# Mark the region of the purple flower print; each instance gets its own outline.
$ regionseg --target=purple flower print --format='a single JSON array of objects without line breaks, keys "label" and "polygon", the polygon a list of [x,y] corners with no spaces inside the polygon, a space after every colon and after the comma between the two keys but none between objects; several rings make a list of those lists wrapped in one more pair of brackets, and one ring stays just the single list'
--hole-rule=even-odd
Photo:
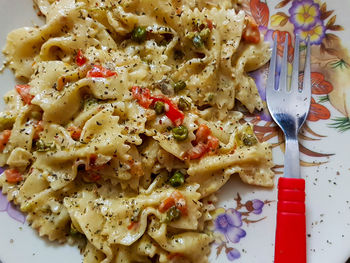
[{"label": "purple flower print", "polygon": [[251,212],[255,214],[260,214],[262,213],[263,205],[264,207],[264,202],[258,199],[256,199],[246,202],[245,206],[249,212]]},{"label": "purple flower print", "polygon": [[6,196],[2,194],[2,192],[0,189],[0,212],[7,212],[8,215],[12,218],[19,222],[24,223],[25,221],[25,215],[20,212],[12,203],[7,200]]},{"label": "purple flower print", "polygon": [[240,253],[237,249],[231,248],[233,249],[228,249],[230,250],[226,253],[228,260],[232,261],[236,259],[240,258],[241,254]]},{"label": "purple flower print", "polygon": [[226,239],[234,243],[239,243],[240,239],[246,236],[246,232],[240,227],[242,226],[241,213],[237,211],[231,208],[225,211],[225,213],[218,215],[215,221],[215,229],[225,235]]},{"label": "purple flower print", "polygon": [[300,38],[303,42],[306,42],[309,36],[310,44],[314,45],[318,45],[321,44],[322,41],[325,36],[325,33],[326,29],[324,25],[323,20],[319,19],[317,19],[315,24],[312,28],[308,30],[304,30],[297,28],[296,27],[294,31],[295,35],[298,34],[299,34]]},{"label": "purple flower print", "polygon": [[290,16],[290,20],[291,22],[295,27],[296,28],[304,30],[310,30],[316,23],[317,19],[321,18],[320,17],[320,9],[319,4],[313,2],[313,0],[306,0],[302,1],[293,1],[292,4],[291,8],[289,10]]}]

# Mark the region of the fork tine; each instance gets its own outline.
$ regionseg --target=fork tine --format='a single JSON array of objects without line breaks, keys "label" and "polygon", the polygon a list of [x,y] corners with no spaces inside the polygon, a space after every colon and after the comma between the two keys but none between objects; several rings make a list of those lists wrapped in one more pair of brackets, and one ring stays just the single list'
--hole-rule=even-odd
[{"label": "fork tine", "polygon": [[305,62],[304,73],[303,86],[302,93],[308,96],[311,96],[311,76],[310,57],[310,41],[308,37],[308,39],[307,48]]},{"label": "fork tine", "polygon": [[266,89],[269,90],[269,89],[274,90],[275,90],[275,85],[276,67],[277,49],[277,36],[274,40],[272,53],[270,61],[269,73],[268,74],[267,85]]},{"label": "fork tine", "polygon": [[292,73],[291,88],[291,92],[294,92],[298,90],[298,86],[299,70],[299,48],[300,40],[299,35],[295,35],[295,39],[294,54],[293,69]]},{"label": "fork tine", "polygon": [[286,34],[285,37],[284,49],[282,61],[281,68],[278,91],[279,90],[285,89],[286,91],[288,90],[287,83],[288,65],[288,34]]}]

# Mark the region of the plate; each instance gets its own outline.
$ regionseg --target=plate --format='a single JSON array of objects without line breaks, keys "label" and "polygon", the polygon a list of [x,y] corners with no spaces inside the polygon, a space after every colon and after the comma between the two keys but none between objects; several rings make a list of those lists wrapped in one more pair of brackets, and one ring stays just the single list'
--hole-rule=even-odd
[{"label": "plate", "polygon": [[[308,262],[313,263],[325,262],[344,263],[350,256],[350,168],[349,144],[350,140],[350,55],[348,51],[350,46],[350,33],[346,25],[350,25],[350,2],[341,0],[326,1],[322,0],[286,0],[278,1],[248,0],[243,3],[244,9],[256,19],[267,41],[271,41],[272,37],[277,37],[279,43],[283,43],[286,32],[291,36],[298,32],[304,39],[309,33],[312,44],[312,97],[311,112],[300,136],[300,155],[302,176],[306,179],[307,245]],[[217,239],[213,244],[210,262],[273,262],[276,208],[276,189],[265,189],[243,184],[238,178],[232,178],[219,192],[219,202],[215,211],[214,231],[223,234],[221,239]],[[48,262],[56,263],[64,261],[68,263],[81,262],[81,255],[76,247],[53,243],[41,238],[25,222],[25,215],[22,214],[0,194],[0,262],[5,263],[25,262],[29,263]],[[0,16],[0,46],[4,46],[7,33],[19,27],[43,23],[35,15],[31,1],[23,0],[1,1]],[[248,118],[254,125],[256,133],[260,140],[269,141],[273,145],[276,179],[283,173],[283,138],[281,132],[275,127],[268,113],[264,111]],[[16,85],[12,73],[7,69],[0,76],[1,96]],[[267,69],[263,68],[256,72],[251,73],[257,84],[261,96],[265,100],[265,85]],[[229,219],[234,219],[235,225],[225,224]],[[293,43],[289,42],[289,48],[293,51]],[[279,54],[283,51],[280,47]]]}]

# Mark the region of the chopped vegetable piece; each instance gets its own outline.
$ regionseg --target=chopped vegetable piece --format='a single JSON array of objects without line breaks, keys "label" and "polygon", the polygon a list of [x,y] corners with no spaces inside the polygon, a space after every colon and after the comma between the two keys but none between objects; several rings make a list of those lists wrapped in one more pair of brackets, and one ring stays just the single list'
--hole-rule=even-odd
[{"label": "chopped vegetable piece", "polygon": [[158,208],[159,211],[163,213],[170,209],[171,207],[175,205],[181,212],[181,214],[185,216],[188,214],[186,201],[182,194],[177,190],[175,190],[170,196],[162,201]]},{"label": "chopped vegetable piece", "polygon": [[254,135],[246,134],[242,136],[242,140],[244,145],[247,146],[252,146],[256,144],[257,142],[257,140]]},{"label": "chopped vegetable piece", "polygon": [[171,207],[175,205],[175,201],[173,197],[171,196],[169,197],[164,200],[163,200],[158,209],[159,211],[163,213],[167,211]]},{"label": "chopped vegetable piece", "polygon": [[16,119],[15,116],[8,115],[4,114],[3,116],[0,116],[0,131],[12,129],[14,123]]},{"label": "chopped vegetable piece", "polygon": [[202,38],[199,34],[197,34],[193,37],[192,41],[193,45],[197,48],[202,48],[204,46],[204,42]]},{"label": "chopped vegetable piece", "polygon": [[184,174],[180,171],[176,171],[169,180],[170,185],[174,187],[178,187],[184,184],[185,180],[185,178]]},{"label": "chopped vegetable piece", "polygon": [[39,136],[40,134],[44,129],[43,125],[43,121],[35,121],[34,124],[34,132],[33,139],[37,139],[41,136]]},{"label": "chopped vegetable piece", "polygon": [[8,169],[6,170],[5,171],[6,181],[9,183],[13,183],[11,184],[17,183],[23,180],[22,174],[18,171],[15,169]]},{"label": "chopped vegetable piece", "polygon": [[173,124],[177,126],[182,124],[184,119],[184,115],[172,101],[168,98],[164,96],[158,96],[156,97],[150,97],[153,99],[153,103],[158,102],[156,101],[161,101],[167,104],[168,105],[168,109],[165,113],[165,114],[173,123]]},{"label": "chopped vegetable piece", "polygon": [[154,111],[155,109],[156,114],[160,115],[160,114],[164,113],[165,109],[165,105],[164,102],[160,101],[157,101],[154,106]]},{"label": "chopped vegetable piece", "polygon": [[185,216],[188,215],[187,206],[186,201],[184,197],[179,190],[175,190],[171,195],[173,198],[175,202],[175,206],[181,211],[181,214]]},{"label": "chopped vegetable piece", "polygon": [[134,221],[130,221],[132,222],[127,226],[128,230],[130,230],[138,226],[139,222]]},{"label": "chopped vegetable piece", "polygon": [[190,159],[197,159],[201,157],[207,153],[211,151],[215,151],[219,146],[219,140],[214,136],[213,136],[211,131],[207,125],[203,124],[201,124],[197,130],[196,135],[196,140],[193,142],[195,146],[190,150],[189,150],[187,154]]},{"label": "chopped vegetable piece", "polygon": [[150,90],[147,88],[145,88],[137,86],[133,86],[132,89],[132,94],[133,96],[138,102],[142,107],[147,108],[151,105],[153,100],[151,99]]},{"label": "chopped vegetable piece", "polygon": [[213,30],[213,25],[212,20],[207,19],[205,20],[207,24],[207,26],[211,32],[212,28]]},{"label": "chopped vegetable piece", "polygon": [[4,151],[3,150],[8,142],[11,135],[11,130],[5,130],[0,133],[0,151]]},{"label": "chopped vegetable piece", "polygon": [[207,151],[207,145],[201,142],[196,145],[191,149],[188,152],[188,156],[191,160],[193,159],[197,159],[203,156]]},{"label": "chopped vegetable piece", "polygon": [[235,135],[235,142],[237,146],[249,146],[247,147],[253,146],[258,143],[258,141],[254,134],[253,128],[251,126],[247,124],[246,127],[239,132]]},{"label": "chopped vegetable piece", "polygon": [[176,220],[180,218],[181,216],[181,212],[176,206],[172,206],[167,212],[166,220],[164,221],[169,222],[171,222]]},{"label": "chopped vegetable piece", "polygon": [[25,104],[31,104],[31,102],[34,97],[34,96],[30,94],[30,85],[16,85],[15,88],[17,92],[18,92],[22,99]]},{"label": "chopped vegetable piece", "polygon": [[54,143],[46,143],[42,140],[40,139],[36,142],[35,147],[36,145],[36,151],[41,152],[53,151],[56,150],[56,147]]},{"label": "chopped vegetable piece", "polygon": [[183,141],[187,139],[188,135],[188,130],[185,126],[181,125],[179,126],[178,126],[172,129],[173,137],[178,141]]},{"label": "chopped vegetable piece", "polygon": [[94,78],[106,78],[114,76],[117,76],[117,73],[114,71],[109,70],[105,68],[100,65],[94,65],[92,69],[90,69],[87,73],[87,77]]},{"label": "chopped vegetable piece", "polygon": [[83,55],[82,51],[79,48],[76,58],[76,62],[78,66],[82,66],[87,62],[87,58]]},{"label": "chopped vegetable piece", "polygon": [[246,16],[246,21],[245,19],[246,25],[246,26],[244,30],[243,31],[242,38],[247,42],[251,43],[256,44],[260,42],[260,32],[258,26],[252,17],[248,16]]},{"label": "chopped vegetable piece", "polygon": [[73,126],[71,126],[67,128],[68,133],[69,132],[72,139],[78,141],[80,138],[82,131],[83,130],[79,127]]},{"label": "chopped vegetable piece", "polygon": [[98,181],[102,178],[101,175],[98,174],[94,172],[86,172],[82,177],[84,181],[85,182],[90,183],[94,183]]},{"label": "chopped vegetable piece", "polygon": [[198,128],[196,132],[196,143],[203,142],[205,142],[207,139],[210,134],[211,136],[211,131],[209,127],[207,125],[203,124],[201,124]]},{"label": "chopped vegetable piece", "polygon": [[131,36],[132,40],[137,41],[135,42],[141,43],[145,41],[147,34],[146,28],[145,27],[137,26],[133,29],[133,30],[131,34],[132,34]]},{"label": "chopped vegetable piece", "polygon": [[186,88],[186,83],[182,80],[179,81],[174,84],[174,90],[176,93]]},{"label": "chopped vegetable piece", "polygon": [[190,110],[191,106],[190,102],[189,102],[185,99],[181,97],[179,100],[178,104],[178,108],[183,111],[185,111]]}]

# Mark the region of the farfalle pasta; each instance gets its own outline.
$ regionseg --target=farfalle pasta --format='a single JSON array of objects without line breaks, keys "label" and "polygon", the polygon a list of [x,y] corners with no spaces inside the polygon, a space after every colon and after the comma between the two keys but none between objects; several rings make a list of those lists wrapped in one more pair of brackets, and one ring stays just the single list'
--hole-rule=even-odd
[{"label": "farfalle pasta", "polygon": [[233,174],[238,174],[245,183],[269,187],[273,185],[272,159],[270,145],[257,140],[250,124],[242,122],[243,114],[234,108],[237,101],[251,112],[262,109],[262,103],[253,80],[247,73],[260,67],[268,61],[270,52],[268,44],[264,43],[254,21],[242,11],[237,1],[89,0],[34,0],[47,23],[40,27],[27,27],[15,30],[9,34],[4,52],[7,58],[7,64],[25,84],[18,85],[5,95],[6,108],[0,115],[0,165],[7,168],[0,176],[2,192],[28,214],[27,221],[43,236],[62,242],[77,242],[83,249],[84,262],[207,262],[213,237],[207,227],[211,220],[210,212],[214,209],[215,194]]}]

